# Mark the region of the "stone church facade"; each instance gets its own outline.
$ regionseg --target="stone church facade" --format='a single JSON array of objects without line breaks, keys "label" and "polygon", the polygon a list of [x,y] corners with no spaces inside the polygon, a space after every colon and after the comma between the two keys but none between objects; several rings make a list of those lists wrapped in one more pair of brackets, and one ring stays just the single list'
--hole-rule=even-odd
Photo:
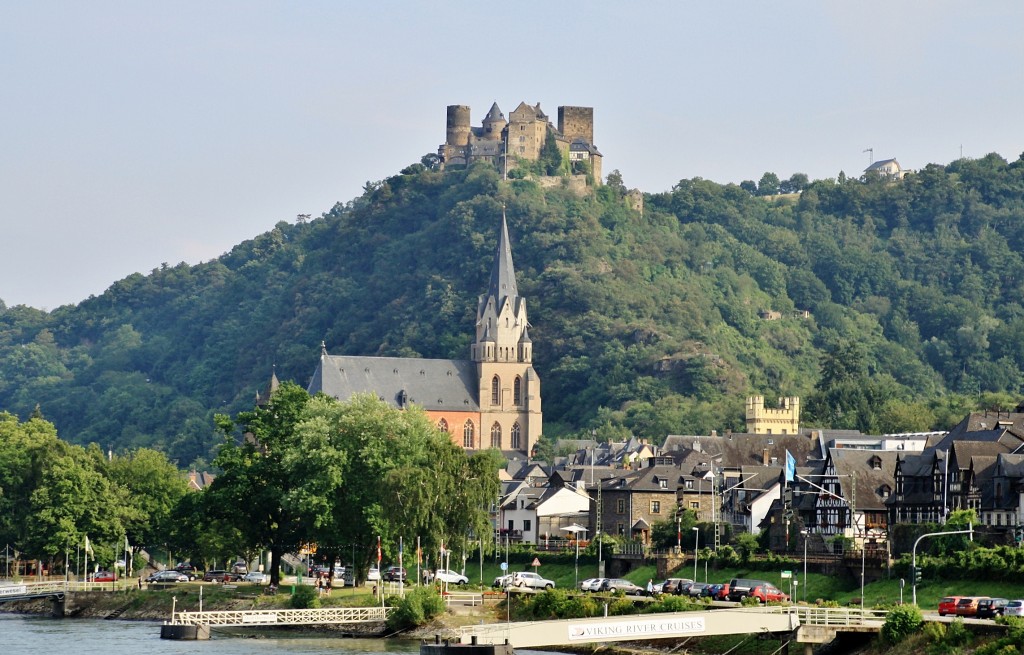
[{"label": "stone church facade", "polygon": [[507,226],[503,217],[496,255],[487,292],[478,301],[475,337],[468,360],[458,360],[330,355],[322,343],[320,361],[307,389],[311,395],[320,392],[343,401],[358,393],[372,393],[393,406],[401,408],[414,404],[423,408],[432,421],[457,444],[468,450],[496,448],[510,455],[531,455],[542,430],[540,380],[532,365],[532,342],[529,336],[526,301],[518,292]]}]

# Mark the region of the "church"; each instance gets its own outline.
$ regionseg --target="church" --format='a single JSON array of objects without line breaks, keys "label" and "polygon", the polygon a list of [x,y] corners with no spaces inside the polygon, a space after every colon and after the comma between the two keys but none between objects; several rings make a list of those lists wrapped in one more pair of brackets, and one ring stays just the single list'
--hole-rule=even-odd
[{"label": "church", "polygon": [[503,215],[500,235],[487,293],[479,297],[474,341],[470,350],[470,359],[457,360],[330,355],[322,343],[319,363],[307,390],[311,395],[320,392],[343,401],[359,393],[372,393],[393,406],[403,408],[414,404],[424,409],[440,430],[449,434],[453,442],[468,450],[497,448],[510,457],[530,456],[542,431],[540,380],[532,365],[532,343],[529,336],[526,301],[518,292],[507,225]]}]

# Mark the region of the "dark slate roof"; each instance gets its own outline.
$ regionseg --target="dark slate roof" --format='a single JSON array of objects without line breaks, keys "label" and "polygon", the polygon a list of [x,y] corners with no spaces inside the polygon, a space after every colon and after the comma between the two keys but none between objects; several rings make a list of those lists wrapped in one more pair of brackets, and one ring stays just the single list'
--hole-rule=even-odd
[{"label": "dark slate roof", "polygon": [[947,440],[959,441],[964,439],[979,440],[972,434],[968,437],[963,436],[966,434],[997,430],[1007,430],[1013,435],[1024,441],[1024,413],[1016,412],[976,412],[970,414],[948,433]]},{"label": "dark slate roof", "polygon": [[873,163],[867,168],[866,167],[865,172],[874,170],[878,170],[884,167],[890,163],[895,163],[899,167],[898,162],[893,158],[889,158],[891,159],[880,160]]},{"label": "dark slate roof", "polygon": [[972,483],[981,493],[981,508],[986,509],[1001,509],[1003,504],[1001,499],[995,497],[995,489],[993,478],[997,470],[998,455],[977,455],[970,458],[970,467],[973,471],[974,478]]},{"label": "dark slate roof", "polygon": [[[631,491],[660,492],[675,494],[680,482],[683,477],[681,472],[677,467],[668,465],[657,465],[646,467],[636,471],[625,471],[622,476],[602,479],[600,488],[610,491],[627,489]],[[666,486],[662,488],[660,480],[666,480]]]},{"label": "dark slate roof", "polygon": [[[834,448],[829,450],[829,455],[832,460],[844,498],[858,511],[871,510],[882,510],[886,509],[885,498],[882,492],[883,487],[888,487],[890,495],[895,492],[894,472],[896,460],[899,455],[899,451],[884,451]],[[873,466],[876,457],[879,464],[879,469]]]},{"label": "dark slate roof", "polygon": [[487,121],[504,120],[504,117],[495,100],[486,116],[484,120]]},{"label": "dark slate roof", "polygon": [[686,457],[686,451],[697,451],[703,453],[716,460],[717,465],[724,468],[738,468],[744,466],[763,466],[766,449],[769,463],[775,457],[775,464],[780,465],[785,462],[786,450],[790,452],[799,466],[805,466],[808,462],[819,459],[818,431],[809,431],[801,434],[785,435],[774,435],[738,433],[721,436],[681,436],[671,435],[666,439],[663,450],[674,455],[678,453]]},{"label": "dark slate roof", "polygon": [[427,410],[480,411],[477,399],[478,383],[476,364],[468,360],[453,360],[329,355],[323,348],[319,364],[307,389],[311,395],[320,392],[343,401],[358,393],[372,393],[394,407],[402,407],[411,402]]}]

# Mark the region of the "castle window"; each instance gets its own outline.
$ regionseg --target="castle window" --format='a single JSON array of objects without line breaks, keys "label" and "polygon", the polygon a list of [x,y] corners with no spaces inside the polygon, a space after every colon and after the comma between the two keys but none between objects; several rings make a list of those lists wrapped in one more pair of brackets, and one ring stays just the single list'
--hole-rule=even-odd
[{"label": "castle window", "polygon": [[521,430],[518,422],[513,424],[511,431],[511,448],[517,450],[521,450]]},{"label": "castle window", "polygon": [[438,424],[438,428],[441,432],[445,433],[449,433],[449,428],[448,424],[446,420],[442,418]]},{"label": "castle window", "polygon": [[616,513],[621,514],[625,513],[625,503],[624,499],[617,499],[616,504]]},{"label": "castle window", "polygon": [[500,449],[501,447],[501,429],[500,424],[496,422],[492,425],[491,432],[491,446]]},{"label": "castle window", "polygon": [[661,505],[660,501],[652,500],[650,508],[650,513],[655,514],[660,514]]},{"label": "castle window", "polygon": [[471,420],[467,420],[464,425],[464,447],[473,448],[475,432],[473,424]]},{"label": "castle window", "polygon": [[522,381],[520,376],[516,376],[513,386],[513,393],[514,399],[513,401],[515,405],[522,405]]},{"label": "castle window", "polygon": [[491,391],[491,405],[498,405],[500,397],[500,378],[496,375],[492,378]]}]

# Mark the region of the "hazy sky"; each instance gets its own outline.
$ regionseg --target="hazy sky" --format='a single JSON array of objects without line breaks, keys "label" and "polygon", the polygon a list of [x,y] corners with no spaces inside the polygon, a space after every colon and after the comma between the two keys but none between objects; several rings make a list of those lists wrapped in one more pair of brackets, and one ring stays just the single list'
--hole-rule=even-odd
[{"label": "hazy sky", "polygon": [[318,215],[358,195],[366,182],[384,179],[436,149],[444,139],[446,104],[470,104],[476,126],[494,100],[507,115],[521,101],[540,104],[555,121],[559,104],[594,106],[596,146],[603,152],[605,173],[619,168],[627,185],[651,192],[667,191],[679,180],[697,176],[723,183],[803,172],[814,178],[861,174],[872,147],[875,160],[893,157],[910,169],[995,152],[1012,161],[1024,151],[1024,4],[1018,0],[974,2],[811,2],[543,2],[143,1],[0,1],[0,300],[49,309],[99,294],[118,279],[167,264],[204,262],[298,214]]}]

